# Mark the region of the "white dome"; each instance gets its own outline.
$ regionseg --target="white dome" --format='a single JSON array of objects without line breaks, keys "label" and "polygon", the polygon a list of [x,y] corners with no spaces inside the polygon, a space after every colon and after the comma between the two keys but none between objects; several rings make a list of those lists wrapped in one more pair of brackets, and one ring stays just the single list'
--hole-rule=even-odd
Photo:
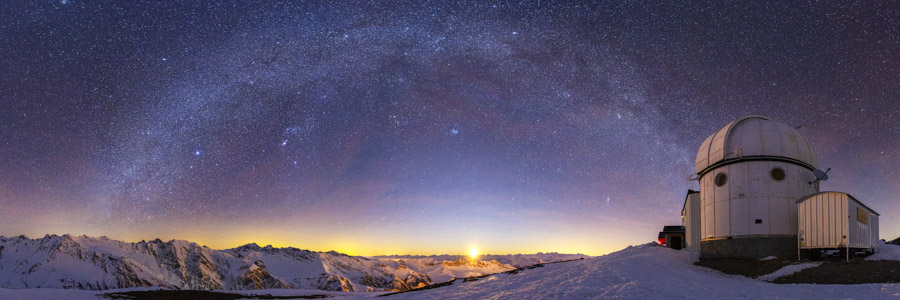
[{"label": "white dome", "polygon": [[818,167],[818,161],[812,148],[808,142],[796,129],[763,116],[751,115],[735,120],[707,138],[699,148],[695,165],[696,174],[703,174],[719,163],[725,163],[733,160],[758,158],[782,160],[800,164],[814,169]]}]

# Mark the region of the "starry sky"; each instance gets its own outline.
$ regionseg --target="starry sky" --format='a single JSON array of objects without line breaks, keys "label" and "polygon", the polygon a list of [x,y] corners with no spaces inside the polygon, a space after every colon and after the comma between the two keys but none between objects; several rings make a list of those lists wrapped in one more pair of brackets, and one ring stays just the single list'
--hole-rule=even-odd
[{"label": "starry sky", "polygon": [[700,186],[689,178],[700,142],[730,121],[743,115],[761,114],[800,129],[816,150],[822,168],[833,168],[822,189],[848,192],[881,214],[881,238],[900,238],[900,98],[900,5],[895,1],[745,1],[627,1],[623,2],[389,1],[186,1],[10,1],[0,5],[0,234],[38,237],[49,234],[103,235],[127,241],[185,239],[222,250],[251,242],[359,255],[464,253],[473,245],[485,253],[577,252],[598,255],[654,240],[663,225],[679,224],[685,192]]}]

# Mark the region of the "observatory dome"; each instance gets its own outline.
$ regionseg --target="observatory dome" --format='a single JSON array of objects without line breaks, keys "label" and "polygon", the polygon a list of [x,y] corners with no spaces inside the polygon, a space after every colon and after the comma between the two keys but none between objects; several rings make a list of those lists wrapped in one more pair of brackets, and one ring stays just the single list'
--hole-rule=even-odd
[{"label": "observatory dome", "polygon": [[715,133],[706,138],[699,149],[695,164],[695,170],[698,175],[702,175],[719,165],[726,164],[733,161],[757,158],[769,160],[780,160],[805,166],[811,170],[818,168],[818,161],[812,148],[808,142],[796,129],[779,122],[771,120],[765,116],[749,115],[738,119],[728,124]]}]

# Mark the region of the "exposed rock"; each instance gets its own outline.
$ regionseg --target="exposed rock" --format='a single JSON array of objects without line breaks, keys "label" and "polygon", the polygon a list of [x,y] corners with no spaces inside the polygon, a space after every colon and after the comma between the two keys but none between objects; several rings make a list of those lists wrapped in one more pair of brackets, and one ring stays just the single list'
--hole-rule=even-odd
[{"label": "exposed rock", "polygon": [[238,289],[262,289],[285,288],[292,288],[282,281],[274,277],[266,271],[264,267],[255,263],[250,266],[246,273],[235,281],[233,288]]}]

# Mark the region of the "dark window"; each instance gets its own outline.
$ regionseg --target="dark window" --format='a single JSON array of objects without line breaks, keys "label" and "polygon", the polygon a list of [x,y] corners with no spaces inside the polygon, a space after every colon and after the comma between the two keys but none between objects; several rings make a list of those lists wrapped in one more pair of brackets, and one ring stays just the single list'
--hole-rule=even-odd
[{"label": "dark window", "polygon": [[777,181],[780,181],[784,179],[786,175],[785,174],[784,170],[779,167],[776,167],[772,169],[771,174],[772,178]]},{"label": "dark window", "polygon": [[762,224],[762,219],[756,219],[755,222],[757,224]]},{"label": "dark window", "polygon": [[715,182],[716,186],[720,186],[720,187],[726,184],[727,180],[727,177],[725,173],[719,173],[715,178]]}]

